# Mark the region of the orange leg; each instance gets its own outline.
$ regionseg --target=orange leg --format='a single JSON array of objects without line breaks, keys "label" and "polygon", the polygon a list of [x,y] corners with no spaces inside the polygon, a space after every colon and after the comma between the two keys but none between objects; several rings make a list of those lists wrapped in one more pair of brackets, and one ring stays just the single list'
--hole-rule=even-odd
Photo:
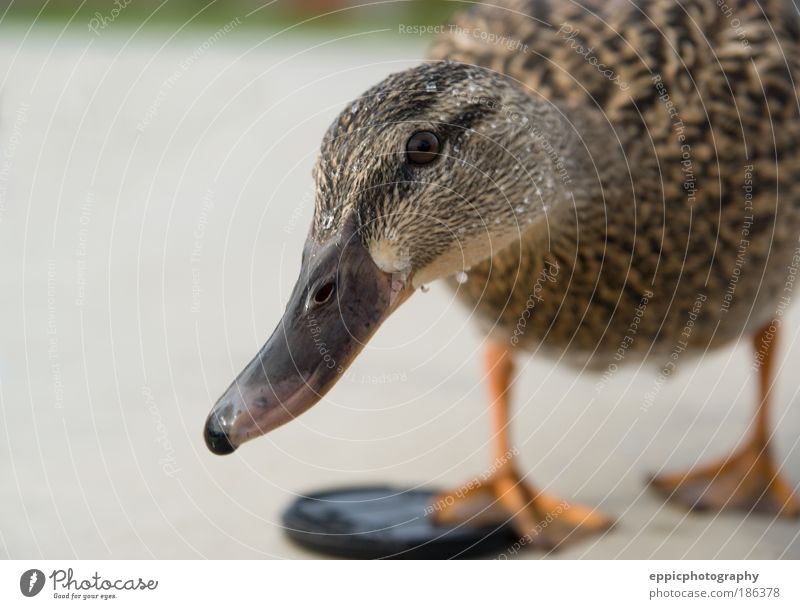
[{"label": "orange leg", "polygon": [[474,526],[503,523],[510,520],[516,531],[528,546],[550,549],[591,534],[602,532],[611,526],[612,522],[590,509],[561,500],[542,492],[527,484],[516,470],[514,462],[515,451],[511,447],[509,433],[509,391],[514,369],[511,355],[502,344],[490,344],[485,352],[492,411],[495,459],[492,469],[484,476],[440,495],[431,506],[433,517],[439,523],[468,523]]},{"label": "orange leg", "polygon": [[757,404],[754,429],[748,441],[731,456],[719,462],[684,473],[653,477],[650,483],[665,498],[690,508],[715,510],[736,509],[790,517],[800,516],[800,506],[791,486],[780,476],[772,454],[769,429],[769,401],[775,361],[775,335],[769,340],[766,327],[754,337],[754,348],[761,357],[759,372],[759,400]]}]

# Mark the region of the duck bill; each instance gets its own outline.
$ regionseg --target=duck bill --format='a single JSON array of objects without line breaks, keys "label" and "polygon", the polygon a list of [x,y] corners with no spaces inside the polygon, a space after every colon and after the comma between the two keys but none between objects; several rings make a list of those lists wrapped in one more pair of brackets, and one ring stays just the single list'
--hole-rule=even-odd
[{"label": "duck bill", "polygon": [[301,271],[283,317],[266,343],[215,404],[205,424],[205,441],[211,452],[222,455],[231,453],[246,441],[262,435],[292,420],[313,406],[332,388],[380,325],[412,292],[410,279],[399,274],[386,273],[376,266],[367,250],[352,233],[338,235],[320,246],[310,237],[306,244]]}]

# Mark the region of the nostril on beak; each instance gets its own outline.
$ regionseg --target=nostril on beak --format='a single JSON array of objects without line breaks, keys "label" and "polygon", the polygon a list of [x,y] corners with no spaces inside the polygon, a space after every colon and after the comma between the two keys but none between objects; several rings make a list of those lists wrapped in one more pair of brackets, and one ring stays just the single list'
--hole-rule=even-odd
[{"label": "nostril on beak", "polygon": [[227,455],[232,453],[236,450],[236,446],[231,443],[227,434],[221,427],[216,416],[213,413],[207,420],[204,432],[204,436],[207,447],[213,453],[217,455]]}]

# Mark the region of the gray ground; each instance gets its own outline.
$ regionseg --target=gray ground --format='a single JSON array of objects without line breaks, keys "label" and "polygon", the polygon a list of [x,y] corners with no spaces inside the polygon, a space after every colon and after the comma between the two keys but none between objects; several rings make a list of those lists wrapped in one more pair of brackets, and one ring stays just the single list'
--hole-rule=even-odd
[{"label": "gray ground", "polygon": [[[368,34],[338,41],[327,33],[313,39],[278,37],[262,44],[252,31],[233,32],[202,48],[208,33],[136,35],[116,23],[93,37],[79,24],[74,31],[5,29],[0,39],[0,146],[0,296],[5,323],[0,324],[0,477],[0,556],[61,558],[304,557],[309,555],[287,543],[276,523],[280,511],[299,491],[368,482],[449,487],[487,470],[488,423],[480,362],[481,338],[464,312],[441,286],[416,296],[388,322],[337,388],[306,416],[224,459],[209,454],[202,441],[202,426],[210,406],[273,329],[294,280],[311,208],[310,166],[322,132],[346,101],[387,73],[414,63],[424,53],[421,42]],[[557,557],[626,558],[800,558],[799,523],[736,515],[691,515],[663,505],[642,487],[645,473],[721,456],[740,439],[749,421],[755,388],[745,343],[686,365],[645,412],[639,407],[655,382],[651,371],[632,368],[617,374],[603,391],[595,391],[596,379],[537,359],[527,362],[515,387],[514,443],[531,478],[548,489],[618,516],[620,525],[604,537],[567,548]],[[797,315],[787,319],[782,349],[786,357],[776,396],[777,448],[791,482],[800,482]]]}]

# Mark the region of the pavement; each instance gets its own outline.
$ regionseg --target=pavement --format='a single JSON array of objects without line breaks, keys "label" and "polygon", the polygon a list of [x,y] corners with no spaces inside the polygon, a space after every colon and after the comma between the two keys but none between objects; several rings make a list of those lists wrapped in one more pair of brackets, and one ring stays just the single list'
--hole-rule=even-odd
[{"label": "pavement", "polygon": [[[314,556],[288,543],[278,525],[281,510],[303,491],[366,483],[449,488],[486,471],[490,464],[489,421],[480,365],[482,337],[466,312],[441,285],[416,295],[387,322],[337,387],[305,416],[223,458],[210,454],[202,441],[203,424],[211,405],[258,349],[278,321],[295,278],[312,207],[311,166],[323,131],[347,101],[387,74],[414,64],[424,53],[424,43],[388,33],[264,35],[243,28],[214,36],[212,31],[152,29],[143,33],[113,22],[97,35],[78,24],[67,30],[5,26],[0,41],[0,149],[0,298],[5,321],[0,327],[0,422],[6,439],[0,445],[0,557],[21,559],[114,558],[306,558]],[[755,382],[746,342],[686,363],[643,409],[644,395],[654,388],[656,373],[631,361],[598,390],[598,378],[535,356],[526,357],[514,387],[514,445],[526,474],[542,488],[599,509],[617,519],[617,526],[604,536],[571,545],[549,558],[800,558],[800,523],[738,514],[691,514],[664,504],[642,484],[649,472],[678,469],[726,455],[744,435],[753,409]],[[785,321],[780,352],[785,357],[775,396],[776,450],[792,485],[800,483],[799,313],[794,308]],[[541,551],[519,551],[516,558],[542,558]]]}]

